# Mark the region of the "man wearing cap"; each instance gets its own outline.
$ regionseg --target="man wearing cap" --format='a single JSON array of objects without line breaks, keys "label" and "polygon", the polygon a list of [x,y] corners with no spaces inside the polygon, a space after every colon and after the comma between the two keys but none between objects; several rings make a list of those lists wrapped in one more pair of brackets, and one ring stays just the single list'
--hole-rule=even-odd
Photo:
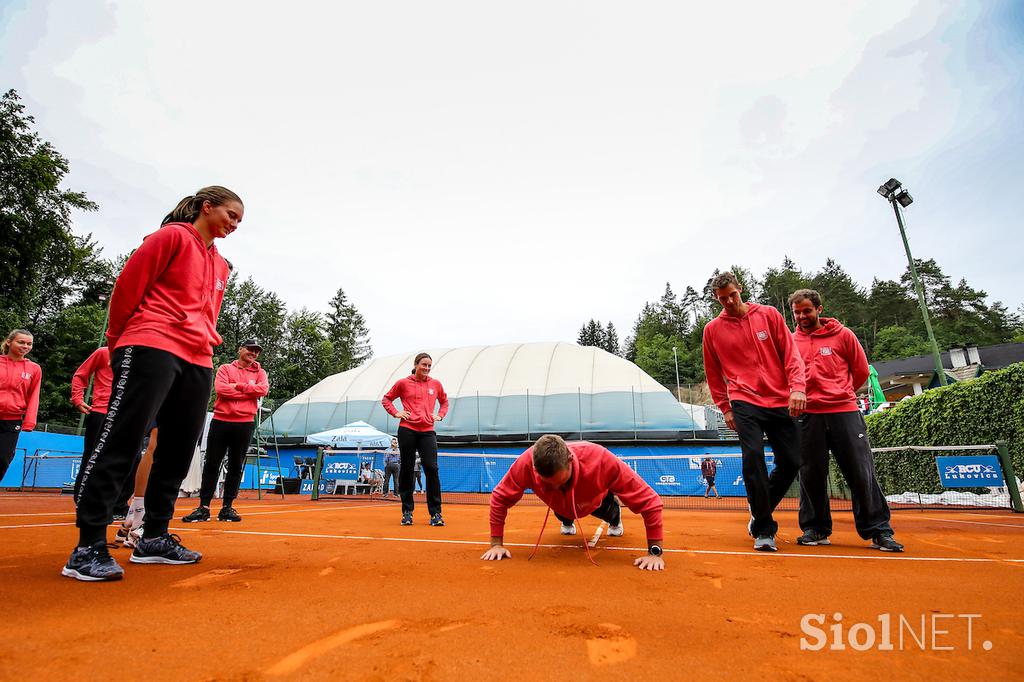
[{"label": "man wearing cap", "polygon": [[200,506],[183,518],[184,522],[210,521],[210,506],[219,476],[221,464],[226,453],[228,458],[223,495],[223,504],[218,516],[219,521],[239,522],[241,518],[231,505],[237,495],[246,455],[253,433],[255,416],[260,398],[268,394],[269,387],[267,375],[256,360],[262,349],[256,339],[247,339],[240,345],[238,360],[218,367],[214,385],[216,396],[213,418],[209,428],[200,494]]}]

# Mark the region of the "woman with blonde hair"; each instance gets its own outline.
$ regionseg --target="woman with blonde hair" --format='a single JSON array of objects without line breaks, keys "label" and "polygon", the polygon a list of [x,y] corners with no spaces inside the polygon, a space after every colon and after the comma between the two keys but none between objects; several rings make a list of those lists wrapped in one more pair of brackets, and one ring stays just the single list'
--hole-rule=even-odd
[{"label": "woman with blonde hair", "polygon": [[13,329],[0,344],[0,371],[0,480],[2,480],[14,457],[19,435],[22,431],[32,431],[36,424],[42,371],[40,366],[25,357],[33,348],[33,335],[25,329]]}]

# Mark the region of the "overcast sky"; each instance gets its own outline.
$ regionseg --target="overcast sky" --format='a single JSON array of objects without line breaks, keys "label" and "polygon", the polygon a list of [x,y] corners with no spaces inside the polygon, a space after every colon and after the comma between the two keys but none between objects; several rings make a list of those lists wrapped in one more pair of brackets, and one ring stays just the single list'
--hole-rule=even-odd
[{"label": "overcast sky", "polygon": [[625,338],[645,300],[658,299],[667,280],[677,291],[702,286],[713,269],[739,263],[759,274],[788,255],[807,271],[834,257],[864,286],[874,277],[898,278],[907,264],[891,210],[874,189],[892,175],[902,180],[917,201],[906,214],[915,257],[936,259],[946,271],[1016,308],[1021,302],[1021,204],[1024,139],[1024,5],[1018,2],[733,3],[483,2],[303,2],[4,0],[0,5],[0,87],[17,89],[40,131],[72,164],[66,186],[87,192],[101,210],[76,217],[76,232],[94,234],[110,257],[133,249],[181,197],[207,184],[224,184],[242,195],[247,210],[241,228],[218,246],[240,272],[281,295],[291,309],[320,309],[341,286],[366,318],[378,356],[432,347],[573,339],[589,317],[614,322]]}]

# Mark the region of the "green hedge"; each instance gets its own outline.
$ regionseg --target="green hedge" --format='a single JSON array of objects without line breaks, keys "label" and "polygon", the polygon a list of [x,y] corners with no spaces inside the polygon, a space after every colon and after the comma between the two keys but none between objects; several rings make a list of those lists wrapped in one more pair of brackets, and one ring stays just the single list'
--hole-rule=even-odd
[{"label": "green hedge", "polygon": [[[975,379],[928,391],[909,400],[902,401],[890,409],[867,418],[868,434],[873,447],[960,445],[990,444],[1006,439],[1017,478],[1024,476],[1024,363],[1018,363],[1002,370],[991,372]],[[880,484],[886,493],[908,491],[941,492],[933,453],[877,453],[875,460]]]}]

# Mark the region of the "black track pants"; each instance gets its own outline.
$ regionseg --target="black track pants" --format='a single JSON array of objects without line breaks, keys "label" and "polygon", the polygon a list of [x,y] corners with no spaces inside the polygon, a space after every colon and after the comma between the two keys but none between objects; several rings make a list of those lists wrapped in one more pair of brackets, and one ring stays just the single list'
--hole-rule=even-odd
[{"label": "black track pants", "polygon": [[112,354],[113,382],[111,399],[105,422],[83,473],[77,503],[77,524],[80,530],[80,545],[88,545],[104,539],[107,525],[111,522],[114,503],[138,453],[140,446],[154,421],[159,422],[160,434],[147,487],[145,537],[155,537],[164,533],[171,518],[181,482],[187,473],[203,427],[211,387],[212,369],[189,363],[168,352],[143,346],[117,348]]},{"label": "black track pants", "polygon": [[81,464],[75,478],[74,487],[74,495],[77,500],[79,494],[81,483],[81,479],[96,443],[99,433],[106,418],[106,412],[101,412],[91,411],[85,418],[83,448],[83,454]]},{"label": "black track pants", "polygon": [[227,465],[223,495],[223,507],[229,507],[237,496],[245,461],[245,456],[251,441],[255,422],[230,422],[212,419],[208,434],[200,494],[200,504],[208,507],[212,501],[223,459],[227,454]]},{"label": "black track pants", "polygon": [[389,479],[396,495],[398,493],[399,487],[400,463],[390,463],[385,465],[384,473],[384,477],[382,489],[382,494],[387,494],[389,486]]},{"label": "black track pants", "polygon": [[4,477],[13,459],[16,452],[18,439],[21,432],[21,419],[16,420],[0,420],[0,480]]},{"label": "black track pants", "polygon": [[[621,522],[621,508],[613,493],[609,491],[599,507],[589,514],[607,523],[611,526],[618,526]],[[563,525],[572,525],[574,520],[562,516],[556,513],[555,515]]]},{"label": "black track pants", "polygon": [[835,456],[837,463],[851,490],[853,514],[858,534],[865,540],[881,534],[892,534],[889,507],[876,478],[873,458],[863,416],[858,410],[850,412],[805,414],[797,420],[801,434],[802,459],[799,521],[802,531],[812,530],[827,537],[832,531],[832,522],[827,485],[829,469],[829,451]]},{"label": "black track pants", "polygon": [[[765,408],[742,401],[733,401],[731,405],[742,452],[742,471],[751,517],[750,533],[755,537],[776,534],[779,526],[773,517],[773,512],[799,473],[800,465],[799,431],[787,408]],[[775,460],[775,467],[769,477],[764,452],[764,440],[766,436],[771,446]]]},{"label": "black track pants", "polygon": [[422,470],[426,478],[426,496],[428,511],[431,516],[441,513],[441,493],[437,459],[437,444],[435,431],[421,432],[404,427],[399,427],[397,435],[401,458],[399,478],[399,493],[401,497],[403,513],[407,512],[411,513],[414,509],[413,485],[415,458],[418,451],[420,457]]}]

